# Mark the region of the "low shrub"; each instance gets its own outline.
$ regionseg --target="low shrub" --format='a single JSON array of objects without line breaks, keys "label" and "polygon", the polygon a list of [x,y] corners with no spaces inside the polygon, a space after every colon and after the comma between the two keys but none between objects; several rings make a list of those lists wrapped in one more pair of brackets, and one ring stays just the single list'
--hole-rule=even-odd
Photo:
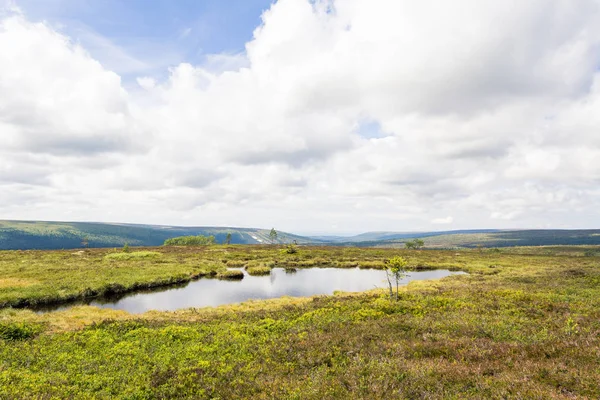
[{"label": "low shrub", "polygon": [[289,244],[287,245],[286,245],[285,249],[281,249],[282,253],[289,254],[295,254],[299,252],[298,247],[297,245],[293,244]]},{"label": "low shrub", "polygon": [[0,322],[0,339],[8,341],[25,340],[30,339],[36,336],[43,331],[43,327],[39,324],[33,324],[22,322]]}]

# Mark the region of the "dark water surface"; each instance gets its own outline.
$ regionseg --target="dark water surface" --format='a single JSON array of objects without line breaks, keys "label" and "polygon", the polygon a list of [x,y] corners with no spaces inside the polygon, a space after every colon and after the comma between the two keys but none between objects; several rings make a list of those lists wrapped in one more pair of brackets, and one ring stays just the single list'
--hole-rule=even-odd
[{"label": "dark water surface", "polygon": [[[124,310],[131,313],[141,313],[152,310],[170,311],[183,308],[214,306],[237,303],[252,299],[267,299],[288,296],[296,297],[331,294],[335,291],[356,292],[387,287],[385,271],[370,269],[313,268],[301,269],[291,273],[281,268],[274,268],[269,276],[251,276],[245,273],[244,279],[238,281],[210,279],[203,278],[178,287],[165,287],[153,291],[135,292],[116,298],[95,299],[84,304],[105,308]],[[464,274],[464,272],[453,272],[446,270],[432,270],[426,271],[410,272],[401,282],[405,286],[409,281],[418,280],[437,279],[456,274]],[[72,305],[55,306],[42,311],[55,311],[69,309]]]}]

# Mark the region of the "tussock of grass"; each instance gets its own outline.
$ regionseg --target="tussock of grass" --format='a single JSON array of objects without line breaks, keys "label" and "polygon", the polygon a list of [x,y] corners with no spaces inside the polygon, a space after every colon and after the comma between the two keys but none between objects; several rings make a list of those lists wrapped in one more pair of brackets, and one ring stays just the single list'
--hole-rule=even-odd
[{"label": "tussock of grass", "polygon": [[254,266],[256,267],[251,267],[247,268],[247,270],[248,274],[253,276],[270,275],[271,273],[271,268],[267,266]]},{"label": "tussock of grass", "polygon": [[237,268],[246,266],[248,262],[244,260],[232,259],[226,261],[227,266],[233,268]]},{"label": "tussock of grass", "polygon": [[216,277],[219,279],[227,279],[236,280],[243,279],[244,275],[243,271],[239,270],[224,270],[217,272]]}]

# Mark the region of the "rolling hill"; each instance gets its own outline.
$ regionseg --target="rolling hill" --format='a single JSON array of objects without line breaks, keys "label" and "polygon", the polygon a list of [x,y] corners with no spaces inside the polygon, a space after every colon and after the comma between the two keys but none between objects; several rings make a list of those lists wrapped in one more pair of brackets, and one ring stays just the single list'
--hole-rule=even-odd
[{"label": "rolling hill", "polygon": [[434,236],[465,234],[481,234],[499,232],[499,230],[489,229],[482,230],[466,230],[444,231],[420,232],[369,232],[363,233],[353,236],[312,236],[311,239],[315,239],[319,241],[330,243],[356,243],[394,241],[405,242],[403,241],[418,238],[422,238]]},{"label": "rolling hill", "polygon": [[[373,235],[359,235],[346,241],[337,240],[328,242],[329,245],[368,247],[403,247],[406,242],[414,238],[419,238],[423,240],[426,248],[440,249],[455,248],[469,248],[484,247],[489,248],[523,246],[581,245],[600,245],[600,230],[483,230],[479,231],[463,231],[429,232],[393,235],[388,233],[379,236]],[[373,240],[355,240],[365,238],[373,237]]]},{"label": "rolling hill", "polygon": [[[166,239],[180,236],[199,235],[214,235],[217,243],[223,243],[228,232],[232,234],[232,244],[253,244],[270,243],[269,229],[225,227],[188,227],[108,223],[76,222],[7,221],[0,221],[0,250],[33,249],[62,249],[81,248],[85,239],[90,247],[120,247],[127,243],[132,246],[155,246],[162,245]],[[418,238],[423,239],[426,248],[457,248],[568,245],[600,245],[600,230],[460,230],[456,231],[424,232],[369,232],[349,237],[335,236],[307,237],[279,231],[276,243],[288,243],[295,241],[300,244],[310,244],[334,246],[379,247],[392,247],[403,248],[406,241]]]},{"label": "rolling hill", "polygon": [[[223,243],[228,233],[232,235],[232,244],[251,244],[270,243],[269,234],[271,230],[248,228],[209,227],[187,227],[81,222],[52,222],[30,221],[0,221],[0,250],[31,249],[60,249],[79,248],[83,246],[82,241],[87,240],[89,247],[119,247],[127,243],[133,246],[155,246],[162,245],[166,239],[180,236],[197,235],[214,235],[217,243]],[[278,232],[278,243],[287,243],[295,240],[299,243],[315,242],[315,240],[283,232]]]}]

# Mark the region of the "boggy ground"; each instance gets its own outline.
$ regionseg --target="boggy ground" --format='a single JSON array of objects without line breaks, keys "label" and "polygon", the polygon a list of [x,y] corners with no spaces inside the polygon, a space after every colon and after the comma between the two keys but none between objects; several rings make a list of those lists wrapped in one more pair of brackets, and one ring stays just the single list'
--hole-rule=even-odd
[{"label": "boggy ground", "polygon": [[[13,307],[36,306],[93,297],[106,294],[115,294],[185,282],[207,275],[218,275],[231,267],[248,267],[253,270],[276,266],[285,267],[312,267],[316,266],[382,268],[385,259],[400,253],[396,249],[370,249],[315,247],[311,248],[301,247],[299,253],[287,254],[282,246],[260,246],[238,245],[231,246],[165,247],[132,249],[125,253],[122,249],[94,249],[63,251],[0,251],[0,307]],[[439,267],[461,268],[465,263],[452,252],[414,252],[412,268]]]},{"label": "boggy ground", "polygon": [[[388,301],[383,291],[304,298],[249,302],[232,306],[130,315],[124,312],[86,307],[39,315],[31,311],[4,308],[0,313],[0,398],[265,398],[313,399],[332,398],[600,398],[600,259],[589,255],[589,248],[523,248],[509,251],[411,251],[340,248],[301,248],[298,254],[289,255],[265,246],[218,247],[200,249],[145,249],[162,255],[108,257],[105,250],[86,251],[82,256],[64,252],[0,252],[0,291],[5,302],[53,296],[62,278],[75,276],[59,289],[68,294],[112,284],[128,285],[132,282],[151,282],[180,274],[184,277],[229,265],[274,263],[298,267],[334,262],[338,266],[380,267],[387,256],[404,255],[413,267],[441,267],[467,270],[471,275],[452,276],[439,281],[413,282],[402,290],[399,302]],[[39,289],[31,289],[34,279]]]}]

